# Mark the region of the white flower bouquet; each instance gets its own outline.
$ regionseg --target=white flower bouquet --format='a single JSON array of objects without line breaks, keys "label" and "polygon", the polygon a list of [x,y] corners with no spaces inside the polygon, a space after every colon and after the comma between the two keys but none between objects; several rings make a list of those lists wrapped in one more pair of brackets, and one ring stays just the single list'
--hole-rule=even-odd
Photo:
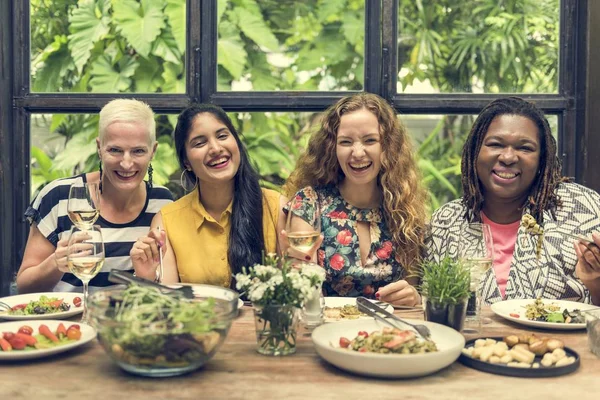
[{"label": "white flower bouquet", "polygon": [[256,265],[250,268],[244,268],[242,272],[235,275],[237,289],[246,294],[254,307],[258,346],[258,352],[262,354],[275,355],[283,355],[295,353],[296,331],[299,318],[299,309],[303,306],[304,302],[313,296],[316,287],[320,287],[325,275],[313,269],[300,270],[293,268],[291,264],[273,255],[265,257],[264,265]]},{"label": "white flower bouquet", "polygon": [[257,264],[251,268],[244,268],[242,272],[235,275],[237,289],[246,294],[248,298],[255,306],[278,305],[287,305],[301,308],[305,301],[312,296],[313,289],[323,283],[324,275],[312,269],[294,269],[289,262],[283,261],[278,257],[271,254],[266,257],[263,265]]}]

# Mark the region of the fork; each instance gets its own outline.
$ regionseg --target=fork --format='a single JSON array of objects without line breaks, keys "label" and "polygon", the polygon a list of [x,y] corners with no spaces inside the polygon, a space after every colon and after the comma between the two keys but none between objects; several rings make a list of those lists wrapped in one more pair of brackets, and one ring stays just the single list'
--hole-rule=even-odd
[{"label": "fork", "polygon": [[[159,246],[159,268],[158,281],[159,283],[162,282],[163,276],[163,257],[162,250]],[[159,226],[157,226],[158,233],[160,238],[161,230]]]},{"label": "fork", "polygon": [[561,234],[565,236],[567,236],[582,242],[586,244],[594,244],[594,241],[590,239],[586,238],[582,236],[564,232],[558,232]]},{"label": "fork", "polygon": [[0,301],[0,312],[9,311],[13,308],[8,304],[4,302]]},{"label": "fork", "polygon": [[431,336],[430,330],[427,326],[419,324],[412,324],[390,313],[384,309],[373,303],[365,297],[358,297],[356,301],[359,311],[371,316],[396,328],[396,325],[386,318],[390,318],[396,321],[411,327],[425,340],[429,341]]},{"label": "fork", "polygon": [[176,288],[174,288],[159,284],[149,280],[134,276],[133,274],[126,271],[111,269],[108,280],[115,283],[121,283],[129,285],[132,284],[136,284],[142,286],[152,287],[157,289],[164,294],[177,294],[189,299],[195,299],[193,288],[189,286],[183,286]]}]

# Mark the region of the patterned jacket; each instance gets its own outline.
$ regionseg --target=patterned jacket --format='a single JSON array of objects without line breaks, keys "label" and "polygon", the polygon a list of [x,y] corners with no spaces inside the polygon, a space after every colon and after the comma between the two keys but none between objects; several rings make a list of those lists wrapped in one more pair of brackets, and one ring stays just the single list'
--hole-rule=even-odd
[{"label": "patterned jacket", "polygon": [[[575,275],[577,259],[573,244],[574,240],[562,233],[590,237],[592,232],[600,232],[600,195],[595,191],[574,183],[561,183],[557,191],[561,204],[557,209],[555,219],[548,210],[544,212],[542,226],[545,233],[540,259],[536,258],[536,245],[538,237],[527,233],[523,227],[519,228],[506,289],[506,299],[517,299],[541,297],[551,299],[562,299],[590,303],[590,293]],[[460,199],[445,204],[433,214],[429,233],[426,239],[426,261],[438,261],[446,255],[456,259],[458,253],[459,236],[465,234],[464,229],[468,222],[465,218],[466,209]],[[494,303],[503,300],[492,268],[483,279],[483,298],[486,303]],[[530,213],[527,208],[522,213]]]}]

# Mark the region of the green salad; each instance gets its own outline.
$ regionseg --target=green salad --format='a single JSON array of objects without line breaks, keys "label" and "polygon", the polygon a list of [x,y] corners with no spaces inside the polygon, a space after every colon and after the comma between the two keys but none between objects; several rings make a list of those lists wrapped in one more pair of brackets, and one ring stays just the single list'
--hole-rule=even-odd
[{"label": "green salad", "polygon": [[183,366],[206,359],[216,347],[225,335],[225,327],[216,322],[215,300],[191,301],[163,294],[157,289],[132,285],[122,292],[119,297],[112,297],[105,315],[98,318],[100,340],[105,342],[105,347],[110,350],[115,357],[129,364],[172,367]]},{"label": "green salad", "polygon": [[568,309],[561,310],[561,308],[554,303],[547,304],[542,301],[542,299],[538,298],[533,303],[526,305],[526,318],[530,320],[553,323],[563,323],[567,324],[572,323],[585,323],[585,319],[580,310],[577,309],[569,311]]},{"label": "green salad", "polygon": [[413,331],[384,327],[382,331],[376,331],[369,333],[365,331],[360,331],[354,339],[350,340],[344,337],[340,337],[340,347],[359,352],[368,352],[384,354],[413,354],[434,352],[438,351],[435,343],[428,340],[423,341],[418,339]]},{"label": "green salad", "polygon": [[10,309],[8,313],[11,315],[31,315],[48,314],[67,311],[70,309],[70,305],[57,297],[48,297],[43,295],[37,300],[33,300],[28,303],[16,305]]}]

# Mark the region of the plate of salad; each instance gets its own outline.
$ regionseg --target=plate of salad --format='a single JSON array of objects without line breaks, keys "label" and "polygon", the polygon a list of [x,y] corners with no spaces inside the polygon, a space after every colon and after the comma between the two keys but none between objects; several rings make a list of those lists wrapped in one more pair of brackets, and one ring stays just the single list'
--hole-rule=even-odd
[{"label": "plate of salad", "polygon": [[55,319],[61,319],[68,318],[83,312],[82,294],[78,293],[62,292],[49,292],[45,293],[36,293],[17,295],[8,297],[0,298],[0,302],[4,303],[11,307],[9,310],[2,309],[0,312],[0,319],[11,320],[35,320],[52,318]]},{"label": "plate of salad", "polygon": [[[331,322],[361,319],[372,320],[373,318],[358,311],[356,303],[356,298],[352,297],[325,297],[325,306],[323,311],[324,317],[324,322]],[[380,306],[390,313],[394,313],[394,309],[390,304],[380,305]]]},{"label": "plate of salad", "polygon": [[516,323],[542,329],[571,330],[586,329],[585,315],[582,313],[587,310],[597,308],[596,306],[589,304],[562,300],[546,299],[539,299],[518,299],[499,302],[492,304],[491,309],[494,313],[506,319]]},{"label": "plate of salad", "polygon": [[96,330],[89,325],[58,320],[40,320],[38,321],[15,321],[0,323],[0,361],[21,360],[40,358],[67,351],[85,344],[93,340],[96,336]]}]

